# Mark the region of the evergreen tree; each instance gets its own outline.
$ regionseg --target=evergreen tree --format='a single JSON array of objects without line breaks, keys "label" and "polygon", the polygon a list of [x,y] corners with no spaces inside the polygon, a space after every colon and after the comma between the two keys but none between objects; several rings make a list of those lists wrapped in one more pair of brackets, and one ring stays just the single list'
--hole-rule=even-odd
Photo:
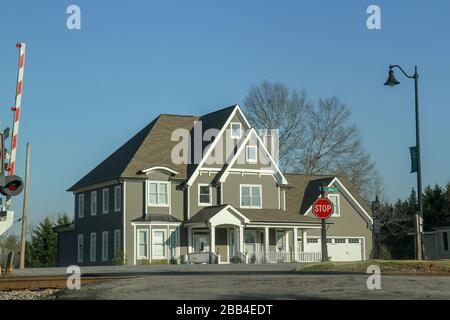
[{"label": "evergreen tree", "polygon": [[47,217],[42,220],[37,227],[32,229],[33,231],[30,248],[29,248],[28,252],[30,256],[30,263],[32,267],[51,267],[56,266],[57,248],[57,234],[54,230],[54,226],[50,219]]}]

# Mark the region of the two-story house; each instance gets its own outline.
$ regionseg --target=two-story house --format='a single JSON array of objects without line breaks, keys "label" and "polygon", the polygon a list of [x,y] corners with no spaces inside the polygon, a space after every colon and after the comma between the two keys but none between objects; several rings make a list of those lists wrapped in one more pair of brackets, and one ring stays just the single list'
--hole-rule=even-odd
[{"label": "two-story house", "polygon": [[321,259],[320,221],[311,212],[312,203],[320,196],[319,186],[335,186],[337,191],[326,195],[335,204],[335,212],[327,223],[328,255],[334,261],[362,260],[368,259],[372,248],[372,219],[366,204],[346,179],[334,176],[318,176],[282,173],[276,162],[276,140],[273,135],[259,133],[250,124],[239,106],[235,105],[201,116],[160,115],[71,187],[75,200],[75,223],[59,230],[59,264],[110,265],[114,257],[124,256],[130,265],[149,263],[179,263],[210,262],[215,263],[252,262],[316,261]]}]

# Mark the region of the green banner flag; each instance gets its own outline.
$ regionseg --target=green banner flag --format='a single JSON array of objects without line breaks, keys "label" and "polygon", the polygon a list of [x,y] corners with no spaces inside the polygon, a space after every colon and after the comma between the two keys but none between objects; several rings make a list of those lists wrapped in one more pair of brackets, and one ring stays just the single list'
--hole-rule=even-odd
[{"label": "green banner flag", "polygon": [[410,147],[411,163],[411,173],[417,172],[417,148],[415,145],[414,147]]}]

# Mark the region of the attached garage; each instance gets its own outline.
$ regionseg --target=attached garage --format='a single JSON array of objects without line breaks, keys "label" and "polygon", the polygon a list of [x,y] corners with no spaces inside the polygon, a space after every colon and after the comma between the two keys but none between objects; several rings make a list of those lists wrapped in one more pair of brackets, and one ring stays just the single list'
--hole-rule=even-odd
[{"label": "attached garage", "polygon": [[[327,249],[328,249],[328,255],[331,261],[359,261],[364,260],[364,237],[329,237]],[[313,252],[321,252],[321,239],[317,237],[307,237],[306,251]]]}]

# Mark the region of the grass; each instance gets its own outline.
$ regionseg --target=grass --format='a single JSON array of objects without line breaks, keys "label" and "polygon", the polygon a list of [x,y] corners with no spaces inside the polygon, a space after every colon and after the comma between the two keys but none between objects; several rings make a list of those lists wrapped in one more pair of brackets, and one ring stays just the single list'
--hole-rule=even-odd
[{"label": "grass", "polygon": [[296,271],[305,272],[333,272],[356,273],[367,273],[367,268],[371,265],[375,265],[379,266],[382,273],[409,274],[446,274],[450,275],[450,260],[423,261],[407,260],[367,260],[369,261],[351,262],[327,262],[308,264],[298,267]]}]

